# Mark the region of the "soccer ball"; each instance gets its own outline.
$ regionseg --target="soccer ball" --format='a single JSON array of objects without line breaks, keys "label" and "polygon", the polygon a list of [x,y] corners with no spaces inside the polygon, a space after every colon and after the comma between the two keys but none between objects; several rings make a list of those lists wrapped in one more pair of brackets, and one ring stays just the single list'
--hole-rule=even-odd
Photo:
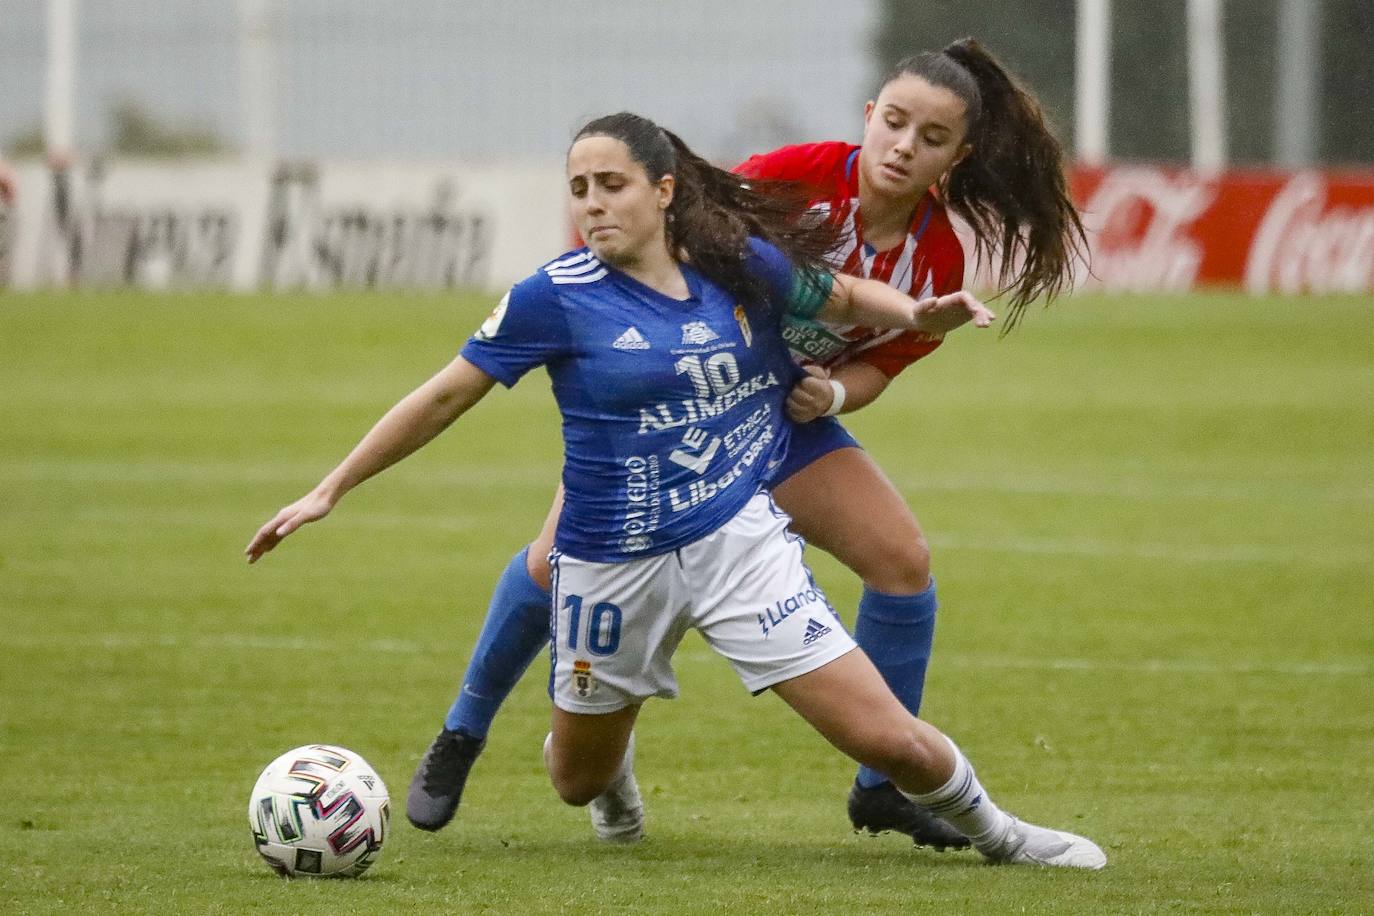
[{"label": "soccer ball", "polygon": [[389,830],[389,796],[383,781],[362,757],[342,747],[321,744],[300,747],[284,753],[265,768],[252,789],[247,815],[257,851],[279,875],[351,877],[361,875],[376,861]]}]

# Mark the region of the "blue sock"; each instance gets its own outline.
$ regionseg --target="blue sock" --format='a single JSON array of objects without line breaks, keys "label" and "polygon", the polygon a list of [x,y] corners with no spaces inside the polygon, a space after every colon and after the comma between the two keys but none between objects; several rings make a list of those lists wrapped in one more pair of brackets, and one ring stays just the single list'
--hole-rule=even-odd
[{"label": "blue sock", "polygon": [[484,738],[499,708],[530,664],[549,641],[550,595],[533,580],[526,567],[528,545],[515,555],[505,569],[494,590],[484,624],[463,679],[462,687],[445,719],[445,728],[462,732],[476,738]]},{"label": "blue sock", "polygon": [[[935,583],[933,577],[927,589],[915,595],[889,595],[866,588],[859,605],[854,635],[856,641],[870,658],[902,705],[915,716],[919,712],[928,662],[931,656],[937,607]],[[857,779],[860,786],[872,788],[889,781],[887,776],[866,767],[859,767]]]}]

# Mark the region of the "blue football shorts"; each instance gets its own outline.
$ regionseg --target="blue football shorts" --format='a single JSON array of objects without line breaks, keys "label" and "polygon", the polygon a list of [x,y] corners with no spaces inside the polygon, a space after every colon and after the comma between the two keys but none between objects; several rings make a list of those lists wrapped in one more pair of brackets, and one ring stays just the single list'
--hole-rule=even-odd
[{"label": "blue football shorts", "polygon": [[822,417],[807,423],[790,423],[787,449],[780,463],[768,473],[766,487],[775,487],[813,462],[833,451],[846,447],[863,448],[835,417]]}]

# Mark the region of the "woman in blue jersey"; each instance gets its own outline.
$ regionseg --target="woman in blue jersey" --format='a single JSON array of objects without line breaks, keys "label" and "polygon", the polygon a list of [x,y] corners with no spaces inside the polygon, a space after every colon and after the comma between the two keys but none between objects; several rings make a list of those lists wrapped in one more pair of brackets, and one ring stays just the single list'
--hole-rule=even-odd
[{"label": "woman in blue jersey", "polygon": [[902,791],[952,824],[992,861],[1100,869],[1106,858],[1089,839],[1019,822],[992,803],[953,742],[905,710],[843,628],[802,563],[801,547],[761,486],[788,433],[782,413],[792,371],[779,325],[785,315],[945,333],[971,320],[985,327],[993,316],[966,293],[915,301],[880,282],[833,276],[819,267],[834,230],[798,220],[801,209],[715,169],[646,118],[623,113],[595,120],[579,131],[566,162],[573,214],[588,247],[555,260],[515,287],[455,360],[393,408],[312,492],[277,512],[245,549],[252,563],[303,524],[323,518],[349,489],[425,444],[500,382],[510,385],[535,365],[546,365],[564,421],[566,507],[555,534],[553,716],[544,756],[553,784],[566,803],[592,806],[597,832],[607,839],[637,839],[643,819],[631,767],[633,726],[644,698],[676,694],[669,658],[686,629],[695,627],[753,691],[772,689],[835,746],[862,764],[881,768]]},{"label": "woman in blue jersey", "polygon": [[[878,279],[916,296],[953,292],[963,286],[964,253],[948,215],[957,212],[972,229],[976,245],[1001,254],[999,278],[1008,289],[1011,324],[1030,300],[1062,290],[1069,281],[1080,229],[1065,188],[1060,149],[1034,99],[977,42],[966,40],[903,60],[886,76],[875,99],[865,107],[863,145],[837,142],[796,145],[752,157],[734,171],[750,180],[787,179],[810,187],[811,202],[847,227],[845,243],[829,260],[839,271]],[[936,618],[936,591],[924,532],[896,488],[834,417],[871,404],[903,368],[937,348],[939,337],[797,321],[785,329],[794,350],[814,374],[796,385],[787,405],[795,426],[787,456],[772,478],[774,499],[793,517],[793,531],[840,560],[865,583],[856,613],[855,637],[910,712],[919,713]],[[450,821],[497,709],[548,639],[549,553],[560,508],[556,502],[542,533],[503,570],[457,697],[413,778],[405,808],[411,822],[435,831]],[[967,844],[940,821],[914,807],[877,772],[861,769],[848,795],[848,812],[855,829],[903,831],[919,844],[945,848]]]}]

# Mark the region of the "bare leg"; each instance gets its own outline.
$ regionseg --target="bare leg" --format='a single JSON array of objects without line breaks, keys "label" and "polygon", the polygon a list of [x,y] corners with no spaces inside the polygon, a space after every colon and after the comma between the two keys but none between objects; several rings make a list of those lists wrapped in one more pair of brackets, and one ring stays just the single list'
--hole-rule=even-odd
[{"label": "bare leg", "polygon": [[640,706],[633,705],[609,714],[594,715],[571,713],[555,707],[552,716],[552,731],[544,751],[545,763],[555,789],[563,801],[571,805],[584,806],[603,793],[610,784],[623,760]]},{"label": "bare leg", "polygon": [[1082,837],[1021,822],[997,807],[979,782],[971,766],[951,741],[930,725],[910,715],[886,689],[878,672],[860,651],[853,651],[821,668],[775,686],[774,691],[834,745],[859,762],[883,770],[903,792],[944,819],[968,838],[992,862],[1029,864],[1096,869],[1104,866],[1107,858],[1095,844]]},{"label": "bare leg", "polygon": [[852,651],[823,667],[774,686],[772,690],[844,754],[861,763],[886,772],[900,788],[913,793],[931,792],[948,782],[954,770],[954,754],[940,731],[909,714],[892,694],[873,665],[861,651]]},{"label": "bare leg", "polygon": [[[934,639],[937,604],[934,581],[930,576],[930,554],[924,534],[901,495],[866,451],[848,446],[825,454],[796,472],[774,490],[774,500],[794,518],[791,528],[812,544],[832,554],[863,579],[865,587],[857,611],[853,635],[904,708],[913,715],[919,715]],[[854,829],[877,833],[893,830],[909,835],[915,843],[940,849],[965,847],[967,840],[896,791],[882,769],[862,766],[848,794],[847,810]]]},{"label": "bare leg", "polygon": [[899,492],[865,450],[849,447],[830,452],[803,468],[773,490],[774,501],[794,519],[791,528],[810,543],[837,558],[860,577],[868,587],[890,595],[910,595],[923,591],[930,582],[930,559],[928,545],[917,520]]}]

